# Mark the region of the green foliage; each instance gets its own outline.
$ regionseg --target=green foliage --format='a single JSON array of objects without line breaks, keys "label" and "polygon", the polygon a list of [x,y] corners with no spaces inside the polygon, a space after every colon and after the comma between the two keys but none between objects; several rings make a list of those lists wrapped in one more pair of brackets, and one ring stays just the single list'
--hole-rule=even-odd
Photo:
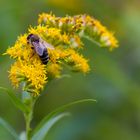
[{"label": "green foliage", "polygon": [[[27,102],[22,102],[18,97],[16,97],[14,93],[7,89],[2,87],[0,87],[0,89],[5,91],[9,96],[14,105],[22,111],[23,111],[24,115],[25,115],[25,119],[27,124],[26,125],[27,140],[39,140],[37,139],[43,140],[48,133],[52,126],[56,123],[61,119],[65,117],[70,116],[70,113],[60,113],[63,111],[72,106],[79,104],[91,102],[95,102],[95,100],[91,99],[85,99],[73,102],[65,105],[55,110],[46,116],[37,126],[33,132],[32,136],[30,135],[31,127],[30,129],[30,124],[32,117],[33,114],[32,113],[34,105],[34,100],[33,102],[32,100],[33,99],[28,96],[28,100],[31,100],[31,101],[33,104],[32,106],[32,104],[28,106]],[[18,136],[12,127],[5,121],[1,118],[0,119],[0,124],[9,131],[9,133],[16,139],[14,140],[19,140],[20,138],[20,136]],[[27,101],[27,98],[23,98]],[[27,97],[27,95],[25,96]]]},{"label": "green foliage", "polygon": [[43,123],[39,124],[39,125],[36,129],[31,139],[32,140],[39,140],[37,139],[43,140],[49,131],[52,126],[58,121],[61,119],[70,115],[69,113],[64,113],[60,114],[56,116],[49,118],[47,115],[45,119],[44,117]]},{"label": "green foliage", "polygon": [[[37,140],[40,136],[42,139],[44,138],[46,134],[49,129],[50,128],[54,125],[53,124],[63,117],[68,116],[71,114],[67,113],[60,114],[61,112],[69,108],[78,104],[87,103],[92,103],[96,102],[96,100],[90,99],[82,99],[84,100],[80,100],[78,101],[72,102],[61,107],[60,107],[53,111],[44,118],[35,129],[33,133],[33,140]],[[61,115],[56,115],[59,114]]]},{"label": "green foliage", "polygon": [[15,131],[6,121],[1,118],[0,119],[0,125],[4,127],[14,138],[15,140],[19,140],[19,139],[18,135]]},{"label": "green foliage", "polygon": [[24,112],[28,112],[29,110],[27,106],[23,103],[22,102],[18,97],[16,97],[15,93],[14,93],[10,90],[6,88],[0,87],[0,90],[2,90],[6,92],[9,96],[13,104],[19,109]]}]

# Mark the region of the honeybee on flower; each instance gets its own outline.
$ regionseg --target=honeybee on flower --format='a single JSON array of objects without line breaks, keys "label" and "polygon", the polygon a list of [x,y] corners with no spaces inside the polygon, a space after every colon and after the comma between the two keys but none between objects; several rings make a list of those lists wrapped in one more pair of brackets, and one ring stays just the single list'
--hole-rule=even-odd
[{"label": "honeybee on flower", "polygon": [[27,42],[31,45],[32,45],[32,47],[38,55],[40,58],[43,64],[47,64],[49,60],[49,57],[47,48],[54,49],[54,47],[41,39],[39,36],[33,34],[29,34],[27,38]]}]

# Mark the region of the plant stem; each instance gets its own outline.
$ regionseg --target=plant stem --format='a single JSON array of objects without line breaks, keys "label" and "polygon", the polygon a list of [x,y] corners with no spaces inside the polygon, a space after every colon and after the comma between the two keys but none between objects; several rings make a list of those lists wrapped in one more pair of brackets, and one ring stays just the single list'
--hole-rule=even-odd
[{"label": "plant stem", "polygon": [[30,124],[31,126],[31,122],[33,117],[33,113],[34,105],[36,101],[37,98],[34,98],[33,95],[32,97],[30,93],[24,91],[22,94],[22,99],[24,103],[28,108],[28,111],[23,113],[25,114],[24,115],[26,127],[26,140],[30,140],[31,138],[31,132],[32,130]]},{"label": "plant stem", "polygon": [[31,103],[29,107],[29,112],[25,113],[24,114],[26,126],[26,140],[30,140],[31,126],[30,126],[32,118],[33,118],[33,109],[34,103]]}]

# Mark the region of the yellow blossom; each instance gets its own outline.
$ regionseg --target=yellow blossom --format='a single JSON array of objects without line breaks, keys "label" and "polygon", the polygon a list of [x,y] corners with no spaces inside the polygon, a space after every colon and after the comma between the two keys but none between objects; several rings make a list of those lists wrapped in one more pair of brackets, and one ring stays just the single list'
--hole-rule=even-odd
[{"label": "yellow blossom", "polygon": [[43,89],[44,85],[47,81],[46,73],[47,75],[47,73],[44,65],[43,65],[37,61],[33,61],[32,65],[31,63],[26,61],[19,60],[17,61],[11,66],[11,70],[9,72],[9,77],[12,82],[14,85],[14,86],[18,87],[20,83],[21,82],[25,82],[25,84],[26,84],[24,88],[25,88],[25,91],[28,87],[28,90],[33,91],[33,93],[38,94],[39,94],[39,92]]},{"label": "yellow blossom", "polygon": [[7,50],[5,54],[9,54],[12,58],[22,57],[22,52],[23,54],[25,50],[26,52],[25,47],[27,44],[27,39],[26,41],[27,35],[27,34],[22,35],[24,36],[19,36],[16,42],[15,41],[15,45],[7,49]]},{"label": "yellow blossom", "polygon": [[52,28],[48,28],[47,26],[43,26],[39,25],[38,26],[33,28],[31,26],[29,29],[29,33],[35,34],[38,35],[47,41],[47,42],[52,44],[56,46],[60,44],[68,45],[70,43],[69,41],[69,37],[65,34],[61,34],[61,30],[60,29]]},{"label": "yellow blossom", "polygon": [[53,22],[55,19],[55,15],[51,14],[53,13],[47,14],[48,13],[43,13],[39,15],[38,23],[40,23],[38,24],[42,23],[43,20],[45,23],[48,22]]},{"label": "yellow blossom", "polygon": [[73,70],[75,71],[79,71],[85,73],[89,72],[90,69],[88,63],[87,64],[88,60],[87,60],[81,55],[80,55],[73,50],[72,49],[68,49],[70,50],[67,50],[67,57],[66,55],[65,60],[68,64],[73,66]]},{"label": "yellow blossom", "polygon": [[47,73],[48,77],[53,78],[59,78],[61,76],[61,72],[62,68],[59,64],[54,63],[50,63],[49,65],[48,63],[47,69]]},{"label": "yellow blossom", "polygon": [[[38,20],[39,24],[44,23],[50,27],[54,27],[63,30],[64,33],[67,32],[67,34],[79,34],[81,36],[88,38],[97,42],[100,46],[107,47],[111,50],[114,48],[118,47],[118,42],[111,32],[108,31],[105,26],[102,25],[99,21],[88,15],[79,15],[72,17],[69,16],[65,17],[56,17],[53,15],[43,14],[41,15],[40,15]],[[50,20],[53,19],[53,21],[48,22],[48,20],[46,20],[48,16],[51,17]],[[104,42],[104,35],[106,35],[105,38],[106,39]]]},{"label": "yellow blossom", "polygon": [[[15,87],[19,87],[20,84],[23,83],[23,90],[33,93],[33,95],[39,95],[40,91],[44,88],[45,85],[50,79],[62,77],[61,76],[64,64],[69,66],[72,71],[80,72],[85,73],[89,72],[90,68],[88,64],[88,60],[83,57],[83,55],[78,53],[78,50],[82,48],[85,49],[82,40],[81,42],[81,37],[87,37],[96,41],[100,46],[107,47],[111,50],[116,47],[117,47],[118,43],[113,34],[109,32],[106,28],[100,24],[100,22],[89,16],[85,15],[80,15],[72,17],[68,16],[64,17],[56,17],[52,14],[48,14],[42,13],[44,14],[39,15],[39,20],[38,18],[39,25],[35,27],[30,27],[27,33],[18,37],[17,40],[13,46],[7,49],[6,54],[11,55],[9,56],[16,60],[9,71],[9,77]],[[34,34],[38,36],[44,41],[48,43],[54,47],[54,49],[47,48],[49,60],[46,66],[43,64],[39,56],[36,52],[32,45],[27,43],[27,36],[30,34]]]}]

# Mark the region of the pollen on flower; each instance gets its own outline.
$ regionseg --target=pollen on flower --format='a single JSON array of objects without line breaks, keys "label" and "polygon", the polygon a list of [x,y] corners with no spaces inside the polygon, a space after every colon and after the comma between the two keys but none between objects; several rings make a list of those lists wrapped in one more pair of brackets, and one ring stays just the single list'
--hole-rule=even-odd
[{"label": "pollen on flower", "polygon": [[50,22],[50,23],[54,21],[55,19],[55,15],[51,14],[53,13],[48,14],[46,13],[41,13],[43,14],[39,14],[38,23],[41,24],[43,20],[46,24],[46,22]]},{"label": "pollen on flower", "polygon": [[60,29],[52,28],[48,28],[48,26],[44,26],[38,25],[39,26],[32,28],[34,27],[30,27],[29,29],[29,33],[38,35],[39,36],[43,38],[41,39],[44,39],[48,42],[56,46],[62,44],[66,45],[70,43],[69,40],[69,36],[68,36],[65,34],[61,34],[61,30]]},{"label": "pollen on flower", "polygon": [[78,35],[74,35],[70,38],[71,46],[74,48],[83,48],[84,44],[83,43]]},{"label": "pollen on flower", "polygon": [[18,37],[16,43],[15,41],[15,45],[7,49],[6,53],[4,54],[7,54],[11,56],[13,58],[20,58],[23,56],[23,52],[24,54],[26,50],[27,51],[29,52],[30,48],[28,51],[26,48],[27,44],[27,40],[26,37],[27,39],[27,34],[22,35],[24,36],[21,35]]},{"label": "pollen on flower", "polygon": [[47,69],[47,73],[48,77],[53,78],[57,78],[61,77],[61,73],[62,67],[58,64],[54,63],[50,63],[49,65],[48,63]]},{"label": "pollen on flower", "polygon": [[47,29],[46,26],[44,26],[38,25],[38,26],[33,28],[33,27],[30,26],[29,31],[28,29],[29,33],[36,34],[44,34],[45,33]]},{"label": "pollen on flower", "polygon": [[81,55],[80,55],[73,50],[69,49],[71,50],[68,50],[67,55],[65,58],[65,60],[68,64],[72,66],[72,70],[75,71],[80,71],[84,73],[85,73],[89,72],[90,68],[88,64],[88,60],[87,60]]},{"label": "pollen on flower", "polygon": [[[27,33],[18,37],[17,40],[13,46],[7,49],[6,54],[11,55],[9,56],[15,60],[9,71],[9,78],[15,87],[19,87],[24,82],[23,90],[27,91],[35,95],[39,95],[39,94],[50,79],[59,78],[63,73],[63,66],[69,66],[64,68],[70,68],[73,72],[77,72],[86,73],[90,71],[90,68],[88,64],[88,60],[84,58],[84,56],[77,51],[80,49],[85,49],[83,43],[81,39],[83,37],[90,38],[88,39],[93,40],[103,47],[108,47],[110,51],[118,46],[118,42],[112,33],[107,30],[99,21],[87,15],[79,15],[71,17],[72,16],[61,17],[57,17],[51,13],[51,14],[42,13],[39,17],[38,21],[39,25],[32,27],[30,26]],[[49,56],[44,57],[49,59],[46,65],[44,65],[43,61],[36,50],[36,47],[43,47],[43,46],[47,48],[42,50],[48,52],[42,53]],[[35,45],[31,42],[27,42],[27,38],[29,34],[33,34],[39,37],[39,42]]]},{"label": "pollen on flower", "polygon": [[31,64],[26,61],[19,60],[17,61],[11,66],[11,70],[9,72],[9,77],[15,87],[18,87],[20,83],[25,82],[25,86],[24,89],[27,90],[25,89],[29,90],[30,88],[30,92],[32,89],[36,95],[37,94],[43,89],[44,85],[47,81],[46,73],[47,75],[47,73],[45,69],[45,66],[40,63],[37,62],[37,61]]},{"label": "pollen on flower", "polygon": [[[39,24],[44,23],[50,27],[53,27],[61,29],[64,33],[66,32],[68,34],[79,34],[79,35],[90,39],[96,41],[99,45],[103,47],[108,47],[111,51],[114,48],[118,47],[118,42],[111,32],[108,31],[105,26],[102,25],[99,21],[92,17],[88,15],[79,15],[72,17],[69,16],[65,17],[56,17],[53,15],[43,14],[41,15],[40,15],[38,20]],[[102,38],[104,35],[105,33],[107,37],[107,40],[102,42]],[[47,19],[48,19],[48,17],[51,17],[49,23]],[[53,20],[52,22],[50,21]]]}]

